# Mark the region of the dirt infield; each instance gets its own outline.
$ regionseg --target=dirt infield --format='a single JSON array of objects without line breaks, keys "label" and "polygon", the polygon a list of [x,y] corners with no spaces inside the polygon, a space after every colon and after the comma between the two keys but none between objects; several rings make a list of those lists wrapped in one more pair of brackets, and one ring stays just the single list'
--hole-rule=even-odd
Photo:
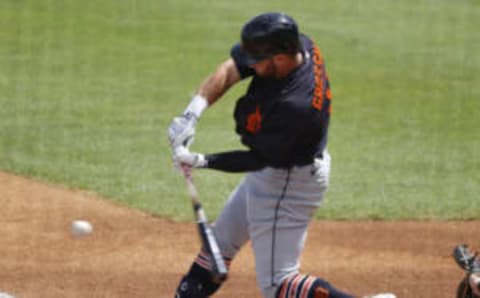
[{"label": "dirt infield", "polygon": [[[14,295],[18,298],[39,297],[171,297],[181,275],[186,271],[198,249],[198,242],[194,224],[181,224],[154,217],[99,199],[88,193],[61,189],[12,175],[0,172],[0,290]],[[338,222],[316,221],[310,227],[306,249],[302,259],[303,272],[315,274],[323,277],[339,287],[360,295],[376,292],[389,291],[396,293],[398,297],[424,298],[454,297],[455,288],[462,275],[449,255],[456,244],[471,241],[478,233],[480,222]],[[252,253],[248,244],[232,264],[230,279],[215,297],[260,297],[256,288]],[[78,218],[88,219],[94,226],[94,233],[84,238],[76,238],[70,235],[69,229],[71,221]]]}]

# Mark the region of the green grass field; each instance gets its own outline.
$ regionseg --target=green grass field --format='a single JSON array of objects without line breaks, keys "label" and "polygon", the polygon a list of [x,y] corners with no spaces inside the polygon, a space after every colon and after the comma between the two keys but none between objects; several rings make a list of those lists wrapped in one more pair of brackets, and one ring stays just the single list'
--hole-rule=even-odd
[{"label": "green grass field", "polygon": [[[376,0],[358,1],[260,1],[110,0],[95,1],[91,0],[2,0],[0,6],[0,169],[56,184],[87,190],[146,211],[179,220],[192,219],[187,192],[181,176],[173,169],[165,131],[170,120],[184,109],[199,83],[222,61],[228,57],[230,46],[237,41],[242,24],[252,16],[265,11],[284,11],[296,18],[302,30],[317,41],[325,55],[334,97],[329,149],[333,157],[331,187],[318,217],[330,219],[480,219],[480,47],[480,2],[475,0],[399,1]],[[247,86],[245,82],[235,88],[201,118],[193,150],[209,153],[242,147],[233,130],[232,110],[236,99]],[[210,217],[215,217],[221,209],[224,200],[242,176],[203,170],[197,172],[195,179]]]}]

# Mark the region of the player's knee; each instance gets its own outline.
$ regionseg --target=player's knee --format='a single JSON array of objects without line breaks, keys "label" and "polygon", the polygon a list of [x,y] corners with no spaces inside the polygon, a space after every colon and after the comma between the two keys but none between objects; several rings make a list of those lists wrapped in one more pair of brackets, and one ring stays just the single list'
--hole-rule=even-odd
[{"label": "player's knee", "polygon": [[212,276],[210,271],[200,266],[196,263],[193,263],[188,273],[182,278],[175,294],[175,298],[205,298],[210,296],[214,293],[220,288],[221,284],[213,281]]},{"label": "player's knee", "polygon": [[326,281],[316,277],[305,275],[297,274],[284,280],[280,286],[277,291],[276,298],[292,298],[296,297],[319,298],[353,298],[353,296],[347,294],[340,291],[334,287]]}]

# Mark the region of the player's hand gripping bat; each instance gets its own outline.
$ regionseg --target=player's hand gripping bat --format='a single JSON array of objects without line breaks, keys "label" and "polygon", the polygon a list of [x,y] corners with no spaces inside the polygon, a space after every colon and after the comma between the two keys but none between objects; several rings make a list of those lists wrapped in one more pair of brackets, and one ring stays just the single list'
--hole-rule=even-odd
[{"label": "player's hand gripping bat", "polygon": [[213,233],[208,223],[207,218],[198,197],[198,193],[192,179],[192,170],[187,166],[181,166],[182,170],[191,199],[201,241],[203,246],[210,258],[212,277],[215,282],[220,283],[226,279],[228,271]]}]

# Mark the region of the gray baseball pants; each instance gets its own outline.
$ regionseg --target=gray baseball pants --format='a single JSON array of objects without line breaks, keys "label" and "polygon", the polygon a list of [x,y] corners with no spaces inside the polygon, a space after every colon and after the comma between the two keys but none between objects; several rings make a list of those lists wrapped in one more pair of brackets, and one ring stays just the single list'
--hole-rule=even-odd
[{"label": "gray baseball pants", "polygon": [[330,167],[330,156],[326,150],[322,159],[316,159],[313,164],[300,167],[294,167],[288,170],[267,167],[259,171],[248,173],[231,194],[224,208],[215,223],[213,229],[224,257],[232,258],[247,241],[251,239],[255,260],[257,284],[261,288],[264,298],[274,298],[276,290],[283,280],[291,274],[298,273],[300,265],[299,259],[302,252],[307,234],[307,227],[321,203],[328,186]]}]

